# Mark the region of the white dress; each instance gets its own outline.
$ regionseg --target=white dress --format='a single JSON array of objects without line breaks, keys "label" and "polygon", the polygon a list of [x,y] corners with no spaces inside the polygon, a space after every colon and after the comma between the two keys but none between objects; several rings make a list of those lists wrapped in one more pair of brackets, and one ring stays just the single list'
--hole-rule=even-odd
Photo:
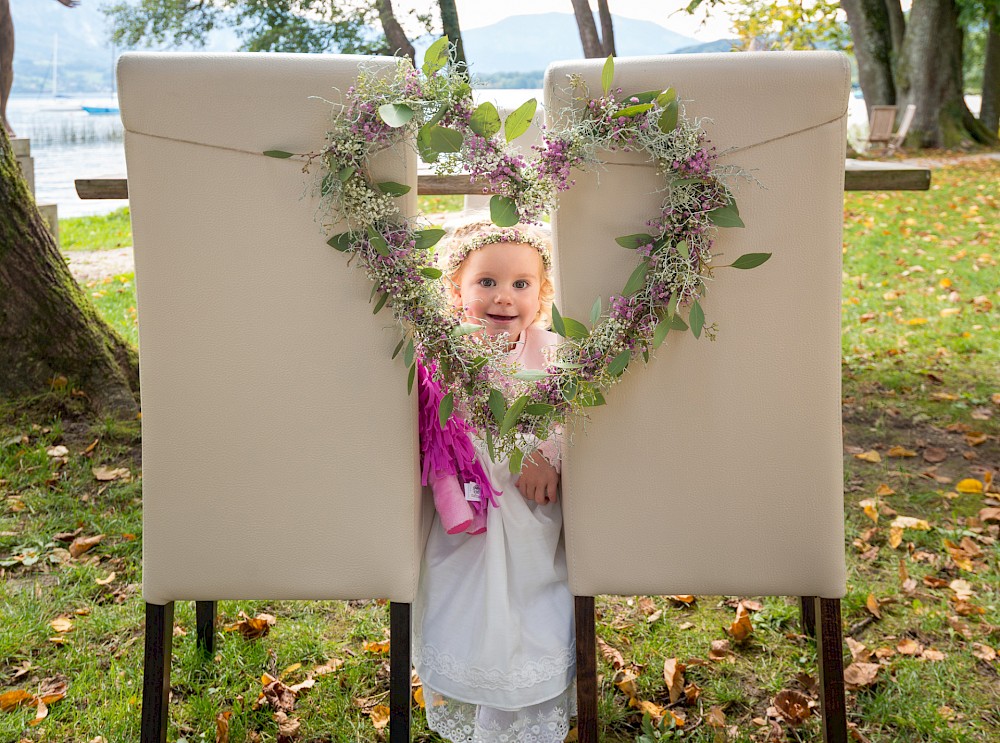
[{"label": "white dress", "polygon": [[569,718],[576,713],[574,603],[568,587],[560,502],[539,505],[520,496],[506,460],[492,464],[483,441],[472,438],[479,459],[498,493],[498,507],[489,509],[486,533],[448,535],[435,514],[422,560],[418,590],[413,607],[413,663],[423,683],[428,726],[452,743],[562,743],[569,731]]}]

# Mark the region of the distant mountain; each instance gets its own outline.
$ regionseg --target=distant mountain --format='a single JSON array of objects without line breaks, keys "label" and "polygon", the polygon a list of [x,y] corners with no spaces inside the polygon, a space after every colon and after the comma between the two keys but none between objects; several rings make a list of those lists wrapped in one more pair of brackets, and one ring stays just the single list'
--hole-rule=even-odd
[{"label": "distant mountain", "polygon": [[736,48],[740,48],[742,42],[738,39],[720,39],[715,41],[688,46],[676,49],[672,53],[680,54],[701,53],[729,52]]}]

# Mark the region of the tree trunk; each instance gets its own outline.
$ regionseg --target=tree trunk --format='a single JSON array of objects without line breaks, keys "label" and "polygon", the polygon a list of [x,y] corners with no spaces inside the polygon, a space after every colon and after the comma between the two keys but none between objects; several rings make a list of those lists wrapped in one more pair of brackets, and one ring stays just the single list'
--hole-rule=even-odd
[{"label": "tree trunk", "polygon": [[588,0],[572,0],[572,2],[585,57],[590,58],[598,58],[607,56],[598,34],[596,24]]},{"label": "tree trunk", "polygon": [[387,41],[389,53],[393,55],[403,54],[409,57],[412,62],[416,65],[415,50],[395,16],[390,0],[377,0],[376,5],[383,31]]},{"label": "tree trunk", "polygon": [[921,147],[954,147],[966,144],[970,138],[987,145],[998,145],[998,138],[973,117],[964,100],[962,74],[962,51],[963,33],[958,21],[955,0],[914,0],[910,13],[897,79],[902,105],[915,104],[916,110],[907,143]]},{"label": "tree trunk", "polygon": [[35,205],[34,200],[21,174],[6,132],[0,127],[0,254],[0,397],[13,397],[38,393],[50,388],[51,380],[63,374],[73,386],[84,390],[97,412],[134,419],[138,409],[136,394],[139,387],[137,351],[104,322],[71,275]]},{"label": "tree trunk", "polygon": [[891,105],[896,103],[896,88],[893,77],[893,44],[887,0],[841,0],[841,6],[846,13],[851,32],[859,74],[859,80],[869,114],[873,105]]},{"label": "tree trunk", "polygon": [[979,120],[988,131],[997,134],[1000,123],[1000,10],[997,10],[990,18],[987,38],[983,82],[982,99]]},{"label": "tree trunk", "polygon": [[613,20],[609,9],[608,0],[598,0],[598,10],[601,23],[602,51],[605,57],[609,55],[616,56],[613,24]]},{"label": "tree trunk", "polygon": [[904,15],[901,6],[900,0],[884,0],[886,7],[890,31],[891,45],[891,57],[893,65],[898,61],[902,46],[906,28]]},{"label": "tree trunk", "polygon": [[460,70],[467,70],[468,66],[465,54],[461,35],[460,24],[455,0],[439,0],[439,6],[444,33],[455,46],[456,50],[456,67]]}]

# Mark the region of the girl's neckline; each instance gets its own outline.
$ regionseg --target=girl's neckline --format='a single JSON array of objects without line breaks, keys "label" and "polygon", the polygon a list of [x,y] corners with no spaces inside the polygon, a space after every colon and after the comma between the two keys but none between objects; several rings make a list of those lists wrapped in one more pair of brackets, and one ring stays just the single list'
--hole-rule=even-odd
[{"label": "girl's neckline", "polygon": [[529,331],[529,328],[524,328],[521,332],[519,340],[515,341],[512,345],[513,347],[508,350],[508,359],[514,361],[518,360],[522,354],[526,343],[526,337]]}]

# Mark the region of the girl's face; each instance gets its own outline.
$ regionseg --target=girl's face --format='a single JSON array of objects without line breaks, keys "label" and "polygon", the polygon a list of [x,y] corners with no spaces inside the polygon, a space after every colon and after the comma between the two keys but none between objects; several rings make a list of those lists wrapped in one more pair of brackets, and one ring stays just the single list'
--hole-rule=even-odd
[{"label": "girl's face", "polygon": [[463,262],[457,290],[453,290],[455,303],[463,308],[466,321],[483,323],[489,335],[507,332],[512,343],[522,339],[522,331],[536,320],[540,307],[540,291],[544,267],[539,252],[533,246],[517,243],[492,243],[470,253]]}]

